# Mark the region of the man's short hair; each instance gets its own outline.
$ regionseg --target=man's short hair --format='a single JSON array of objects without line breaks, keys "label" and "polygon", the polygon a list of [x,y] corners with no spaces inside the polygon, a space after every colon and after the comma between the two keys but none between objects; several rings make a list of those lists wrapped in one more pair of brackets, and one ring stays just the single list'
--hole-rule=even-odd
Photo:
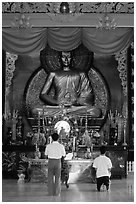
[{"label": "man's short hair", "polygon": [[105,154],[106,150],[106,146],[101,146],[100,148],[100,152],[101,154]]},{"label": "man's short hair", "polygon": [[59,137],[58,133],[53,133],[52,136],[53,141],[56,141],[60,138]]}]

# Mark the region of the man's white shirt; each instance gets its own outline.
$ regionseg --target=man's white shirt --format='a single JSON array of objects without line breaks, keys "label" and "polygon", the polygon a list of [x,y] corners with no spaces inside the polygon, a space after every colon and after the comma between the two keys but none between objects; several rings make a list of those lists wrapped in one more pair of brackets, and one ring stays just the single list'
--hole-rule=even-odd
[{"label": "man's white shirt", "polygon": [[64,146],[57,141],[53,141],[52,143],[47,145],[45,151],[45,156],[48,156],[48,158],[53,159],[61,159],[63,155],[64,158],[66,155],[66,154]]},{"label": "man's white shirt", "polygon": [[96,173],[96,177],[98,178],[104,176],[109,176],[109,178],[111,174],[108,169],[112,168],[112,164],[110,158],[108,158],[108,157],[104,155],[100,155],[99,157],[95,158],[93,165],[93,167],[97,169]]}]

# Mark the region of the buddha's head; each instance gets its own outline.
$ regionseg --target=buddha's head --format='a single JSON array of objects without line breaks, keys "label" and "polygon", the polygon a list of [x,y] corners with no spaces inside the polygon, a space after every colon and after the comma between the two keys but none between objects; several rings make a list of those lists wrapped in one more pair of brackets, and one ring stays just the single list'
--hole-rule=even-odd
[{"label": "buddha's head", "polygon": [[68,67],[70,65],[71,61],[71,53],[66,51],[62,51],[61,55],[62,63],[64,66]]}]

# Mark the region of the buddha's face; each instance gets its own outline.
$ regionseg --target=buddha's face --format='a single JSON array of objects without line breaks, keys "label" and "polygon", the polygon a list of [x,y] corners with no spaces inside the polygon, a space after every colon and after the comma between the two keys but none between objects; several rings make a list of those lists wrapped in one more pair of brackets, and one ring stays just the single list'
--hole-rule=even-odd
[{"label": "buddha's face", "polygon": [[62,52],[62,58],[61,56],[64,67],[65,66],[69,66],[70,65],[71,57],[71,53],[69,52]]}]

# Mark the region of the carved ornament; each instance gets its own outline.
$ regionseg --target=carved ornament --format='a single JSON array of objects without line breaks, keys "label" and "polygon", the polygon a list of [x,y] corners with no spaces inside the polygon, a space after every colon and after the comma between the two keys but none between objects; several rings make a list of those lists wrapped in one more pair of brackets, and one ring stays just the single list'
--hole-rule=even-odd
[{"label": "carved ornament", "polygon": [[116,54],[115,57],[115,58],[118,62],[118,66],[117,68],[119,72],[119,76],[121,80],[121,84],[123,88],[123,92],[124,96],[127,96],[127,61],[126,63],[127,59],[127,49],[126,49],[122,51],[121,52]]},{"label": "carved ornament", "polygon": [[[69,3],[70,13],[105,13],[105,6],[106,8],[108,13],[122,13],[133,14],[134,12],[134,2],[67,2]],[[59,13],[60,2],[2,2],[2,13],[18,13],[22,12],[27,13]]]},{"label": "carved ornament", "polygon": [[6,92],[5,90],[6,94],[7,95],[8,95],[10,86],[12,82],[13,75],[15,68],[15,61],[17,60],[18,56],[19,55],[13,54],[6,52]]}]

